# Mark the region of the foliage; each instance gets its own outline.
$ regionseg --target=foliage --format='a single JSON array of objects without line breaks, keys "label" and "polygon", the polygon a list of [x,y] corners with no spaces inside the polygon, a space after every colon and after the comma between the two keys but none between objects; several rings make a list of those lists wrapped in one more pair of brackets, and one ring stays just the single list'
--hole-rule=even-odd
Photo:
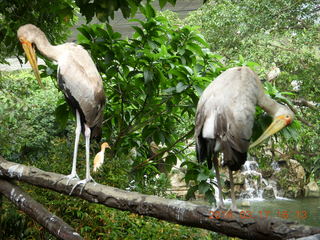
[{"label": "foliage", "polygon": [[217,183],[214,180],[215,175],[212,170],[208,169],[207,165],[196,163],[192,161],[186,161],[182,163],[181,167],[186,166],[187,166],[187,170],[184,179],[188,185],[190,181],[192,181],[192,185],[188,190],[186,198],[187,200],[191,199],[195,199],[195,193],[197,190],[200,194],[204,194],[206,198],[209,202],[210,203],[216,202],[216,198],[215,200],[214,196],[215,191],[214,186],[215,184],[217,187]]},{"label": "foliage", "polygon": [[1,154],[7,157],[11,156],[11,159],[20,159],[24,153],[36,152],[39,148],[47,148],[52,137],[59,134],[59,131],[55,131],[54,111],[56,102],[58,97],[57,91],[47,90],[41,90],[33,84],[34,76],[26,72],[16,72],[12,73],[6,73],[1,76],[0,81],[0,99],[1,103],[0,108],[0,150]]},{"label": "foliage", "polygon": [[[84,1],[76,0],[76,4],[80,9],[81,14],[85,16],[89,23],[95,15],[101,22],[105,22],[110,20],[110,18],[114,20],[114,12],[120,9],[124,18],[133,17],[139,8],[142,7],[142,0],[104,0]],[[159,4],[162,9],[167,3],[169,3],[175,6],[176,0],[159,0]],[[147,4],[153,1],[151,0],[147,0]]]},{"label": "foliage", "polygon": [[67,0],[47,1],[43,0],[28,2],[24,1],[8,0],[2,1],[0,3],[0,63],[6,63],[5,58],[22,54],[22,49],[19,45],[16,33],[20,26],[28,23],[32,23],[42,29],[45,29],[47,37],[53,42],[60,43],[65,40],[69,32],[68,29],[74,23],[75,17],[75,11],[74,13],[75,5],[73,0]]},{"label": "foliage", "polygon": [[[318,9],[318,1],[314,0],[313,1],[305,0],[300,1],[290,0],[291,1],[283,0],[273,2],[266,0],[259,1],[251,0],[242,1],[222,0],[210,1],[199,10],[194,12],[187,20],[188,23],[200,26],[202,33],[206,36],[214,51],[218,51],[225,56],[232,57],[240,53],[245,56],[243,51],[246,47],[250,46],[254,47],[258,40],[263,40],[261,34],[268,38],[268,36],[285,34],[289,32],[293,33],[299,31],[303,31],[312,27],[315,22],[319,17],[317,13]],[[251,51],[250,47],[246,52]]]}]

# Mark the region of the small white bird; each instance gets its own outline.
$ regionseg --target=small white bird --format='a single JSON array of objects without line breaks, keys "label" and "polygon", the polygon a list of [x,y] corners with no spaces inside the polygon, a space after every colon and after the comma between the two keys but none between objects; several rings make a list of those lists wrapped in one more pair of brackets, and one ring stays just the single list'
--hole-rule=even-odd
[{"label": "small white bird", "polygon": [[281,71],[277,66],[273,66],[269,72],[267,74],[267,81],[270,82],[277,78],[280,75]]},{"label": "small white bird", "polygon": [[108,148],[110,149],[109,143],[105,142],[101,145],[101,151],[97,153],[94,159],[93,173],[94,172],[96,172],[102,165],[104,161],[104,157],[105,149]]}]

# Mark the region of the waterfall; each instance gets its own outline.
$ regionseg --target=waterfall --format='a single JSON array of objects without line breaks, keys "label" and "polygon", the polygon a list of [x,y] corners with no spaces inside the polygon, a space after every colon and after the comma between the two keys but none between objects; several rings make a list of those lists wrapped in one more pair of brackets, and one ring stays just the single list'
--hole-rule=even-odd
[{"label": "waterfall", "polygon": [[[277,198],[277,183],[273,180],[269,180],[265,179],[259,171],[259,167],[257,162],[252,158],[249,159],[251,160],[247,160],[241,169],[241,173],[245,178],[244,185],[241,187],[240,198],[245,199],[258,200],[262,200],[266,198]],[[275,171],[281,168],[277,164],[273,164],[272,166]]]},{"label": "waterfall", "polygon": [[247,160],[243,166],[242,165],[241,173],[245,176],[244,189],[240,194],[240,198],[249,199],[254,199],[258,200],[263,199],[262,194],[263,190],[262,187],[263,183],[266,184],[266,180],[262,178],[262,174],[256,170],[258,170],[258,164],[256,161],[252,160]]}]

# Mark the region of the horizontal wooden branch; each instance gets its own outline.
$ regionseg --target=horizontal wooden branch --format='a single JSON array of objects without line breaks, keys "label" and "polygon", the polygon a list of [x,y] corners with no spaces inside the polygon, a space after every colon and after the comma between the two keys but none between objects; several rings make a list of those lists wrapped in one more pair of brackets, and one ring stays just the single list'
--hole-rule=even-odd
[{"label": "horizontal wooden branch", "polygon": [[21,188],[10,182],[1,178],[0,179],[0,192],[5,196],[20,209],[48,230],[52,234],[61,239],[70,240],[79,240],[83,239],[76,231],[61,219],[48,211],[44,206],[36,201],[28,194],[21,189]]},{"label": "horizontal wooden branch", "polygon": [[308,101],[304,99],[294,99],[292,100],[293,104],[300,106],[304,106],[309,108],[313,110],[318,110],[320,105],[319,103],[311,102],[313,101]]},{"label": "horizontal wooden branch", "polygon": [[[308,226],[300,225],[295,222],[270,217],[248,216],[240,212],[229,212],[226,215],[227,209],[213,210],[211,207],[198,205],[189,202],[178,200],[167,199],[155,196],[140,194],[136,192],[131,192],[95,183],[88,183],[81,194],[78,186],[71,194],[92,202],[103,204],[109,207],[132,212],[142,215],[149,216],[183,225],[197,227],[221,233],[230,236],[234,236],[246,239],[285,239],[296,238],[320,234],[320,228]],[[1,176],[19,180],[41,187],[51,189],[60,193],[69,194],[76,181],[71,181],[69,186],[66,184],[66,180],[61,180],[64,175],[43,171],[39,169],[7,161],[0,157],[0,174]]]}]

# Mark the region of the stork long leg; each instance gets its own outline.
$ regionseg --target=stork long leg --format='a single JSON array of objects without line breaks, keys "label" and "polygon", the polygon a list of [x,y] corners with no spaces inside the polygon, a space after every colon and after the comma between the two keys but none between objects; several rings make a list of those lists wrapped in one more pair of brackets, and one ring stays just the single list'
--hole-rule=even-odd
[{"label": "stork long leg", "polygon": [[235,201],[234,185],[232,170],[229,169],[229,177],[230,181],[231,195],[232,202],[231,206],[231,210],[233,211],[237,211],[236,200]]},{"label": "stork long leg", "polygon": [[81,128],[80,115],[77,109],[76,112],[76,125],[75,136],[75,140],[73,156],[73,160],[71,174],[65,177],[68,179],[67,184],[69,184],[70,180],[75,179],[79,180],[79,178],[76,172],[76,168],[77,156],[79,140],[81,132]]},{"label": "stork long leg", "polygon": [[73,187],[70,193],[70,195],[71,195],[75,188],[79,185],[83,185],[81,188],[80,194],[81,194],[86,184],[91,181],[95,182],[93,178],[91,177],[90,170],[90,137],[91,131],[89,127],[85,124],[84,125],[85,129],[84,133],[85,137],[86,151],[86,178],[82,180],[77,182]]},{"label": "stork long leg", "polygon": [[90,174],[90,137],[91,131],[89,127],[85,124],[85,136],[86,152],[86,182],[93,180],[93,179]]},{"label": "stork long leg", "polygon": [[215,170],[216,176],[219,192],[219,203],[217,205],[218,208],[222,208],[226,207],[224,205],[222,193],[222,186],[220,176],[218,160],[218,154],[214,154],[213,159],[213,163]]}]

